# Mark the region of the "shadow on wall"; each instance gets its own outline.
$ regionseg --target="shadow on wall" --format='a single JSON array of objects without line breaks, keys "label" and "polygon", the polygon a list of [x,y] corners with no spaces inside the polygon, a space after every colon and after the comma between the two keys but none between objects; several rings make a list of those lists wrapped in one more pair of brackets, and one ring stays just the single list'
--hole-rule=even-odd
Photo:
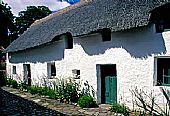
[{"label": "shadow on wall", "polygon": [[136,28],[120,32],[118,32],[112,33],[112,41],[102,42],[101,36],[89,36],[79,40],[77,44],[81,45],[84,50],[87,54],[91,56],[94,55],[104,54],[107,49],[114,48],[122,48],[126,50],[132,57],[139,58],[147,58],[147,57],[152,55],[153,54],[159,54],[166,53],[166,49],[164,40],[161,33],[158,33],[154,32],[154,26],[152,25],[148,25],[150,26],[144,27]]},{"label": "shadow on wall", "polygon": [[46,45],[45,45],[38,47],[30,49],[29,49],[15,53],[13,53],[9,54],[9,61],[12,63],[24,63],[28,62],[33,63],[38,63],[36,62],[42,63],[50,61],[62,60],[64,57],[64,46],[62,41],[60,42],[56,42]]}]

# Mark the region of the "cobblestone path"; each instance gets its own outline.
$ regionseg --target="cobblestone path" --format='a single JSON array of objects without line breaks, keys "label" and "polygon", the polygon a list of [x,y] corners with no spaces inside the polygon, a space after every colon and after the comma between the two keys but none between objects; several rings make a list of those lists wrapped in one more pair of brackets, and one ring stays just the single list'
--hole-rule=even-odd
[{"label": "cobblestone path", "polygon": [[112,113],[108,111],[109,106],[101,105],[100,107],[96,108],[81,108],[75,105],[71,104],[67,104],[61,103],[57,100],[51,99],[37,95],[32,95],[32,94],[8,87],[2,87],[0,90],[0,116],[120,116],[120,114]]},{"label": "cobblestone path", "polygon": [[29,116],[63,116],[65,115],[54,110],[49,109],[39,105],[36,103],[32,101],[30,101],[18,96],[5,91],[1,89],[0,90],[0,116],[26,116],[24,115]]}]

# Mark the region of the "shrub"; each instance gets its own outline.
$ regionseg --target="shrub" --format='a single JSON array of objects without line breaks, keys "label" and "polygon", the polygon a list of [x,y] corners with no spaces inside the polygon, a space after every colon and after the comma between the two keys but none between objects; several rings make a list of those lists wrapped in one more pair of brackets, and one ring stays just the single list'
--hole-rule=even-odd
[{"label": "shrub", "polygon": [[21,90],[26,90],[30,93],[32,94],[36,94],[40,95],[49,96],[49,98],[54,99],[60,99],[61,102],[72,102],[77,103],[79,96],[78,92],[79,86],[76,82],[70,79],[71,80],[59,80],[57,84],[55,84],[54,89],[52,89],[46,86],[45,87],[31,86],[27,86],[29,85],[23,82],[21,82],[18,86],[17,82],[9,78],[9,79],[6,80],[7,85],[12,85],[12,87],[17,88],[17,87]]},{"label": "shrub", "polygon": [[7,86],[10,86],[14,88],[18,88],[19,87],[17,81],[10,78],[6,78],[5,82]]},{"label": "shrub", "polygon": [[28,92],[30,92],[32,94],[36,94],[40,95],[49,96],[49,98],[54,99],[56,98],[56,95],[55,90],[50,89],[46,87],[42,87],[32,86],[27,88]]},{"label": "shrub", "polygon": [[27,91],[32,94],[37,94],[38,93],[37,88],[38,87],[32,86],[31,86],[27,88]]},{"label": "shrub", "polygon": [[27,90],[28,88],[28,84],[24,83],[26,82],[21,82],[19,85],[19,89],[22,90]]},{"label": "shrub", "polygon": [[95,101],[94,101],[92,96],[81,96],[83,97],[79,98],[78,103],[79,106],[83,108],[86,108],[97,107],[97,105]]},{"label": "shrub", "polygon": [[65,88],[65,92],[64,96],[66,99],[71,101],[72,102],[77,102],[78,100],[78,96],[77,87],[76,83],[70,82],[66,84]]},{"label": "shrub", "polygon": [[10,82],[13,88],[17,88],[18,86],[18,84],[16,80],[11,80],[11,82]]},{"label": "shrub", "polygon": [[113,103],[111,108],[110,109],[111,112],[120,113],[124,115],[125,116],[129,116],[129,112],[127,107],[123,105],[117,103]]},{"label": "shrub", "polygon": [[47,91],[47,95],[48,95],[50,99],[55,99],[56,98],[56,94],[54,90],[50,89]]},{"label": "shrub", "polygon": [[46,96],[47,94],[48,88],[46,87],[36,87],[37,89],[37,93],[38,95],[42,95]]},{"label": "shrub", "polygon": [[7,86],[10,86],[11,84],[12,79],[8,78],[7,77],[5,81],[7,82],[5,82]]},{"label": "shrub", "polygon": [[71,102],[69,101],[76,103],[78,100],[78,87],[79,87],[77,83],[70,79],[69,81],[64,80],[62,79],[63,80],[58,80],[58,82],[55,87],[56,96],[62,103],[65,99],[66,101],[67,102]]}]

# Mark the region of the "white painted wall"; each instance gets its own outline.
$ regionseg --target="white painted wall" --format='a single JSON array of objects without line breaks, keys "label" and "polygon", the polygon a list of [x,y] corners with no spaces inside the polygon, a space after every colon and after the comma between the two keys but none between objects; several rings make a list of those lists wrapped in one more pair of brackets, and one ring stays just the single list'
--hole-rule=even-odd
[{"label": "white painted wall", "polygon": [[[155,68],[154,59],[155,56],[170,56],[170,32],[164,32],[163,34],[155,32],[154,25],[150,25],[147,27],[143,27],[135,29],[127,30],[123,32],[116,32],[112,33],[112,41],[102,42],[101,34],[96,34],[85,36],[78,37],[74,37],[74,44],[73,49],[64,49],[64,41],[62,40],[53,44],[33,49],[23,51],[23,52],[9,54],[11,55],[10,63],[7,64],[8,68],[7,71],[10,76],[11,74],[11,66],[16,64],[17,68],[17,74],[22,76],[23,72],[23,63],[30,63],[31,65],[32,78],[35,82],[32,83],[36,85],[41,78],[47,76],[47,62],[55,61],[57,77],[67,77],[72,76],[72,69],[79,69],[81,75],[80,79],[82,84],[86,81],[94,89],[95,93],[95,97],[100,104],[100,100],[101,102],[100,79],[99,69],[96,64],[116,64],[117,70],[118,99],[117,100],[118,102],[127,104],[128,106],[132,106],[132,95],[130,91],[132,89],[136,86],[141,89],[147,92],[154,91],[154,95],[159,96],[159,102],[163,103],[165,99],[163,97],[160,91],[160,86],[154,86],[154,72]],[[64,38],[64,36],[61,37]]]},{"label": "white painted wall", "polygon": [[[44,78],[47,78],[47,62],[50,62],[59,61],[63,60],[64,56],[64,49],[65,43],[64,45],[64,40],[60,40],[57,42],[55,42],[51,44],[48,44],[44,46],[38,47],[34,49],[30,49],[16,53],[9,53],[8,58],[10,59],[8,60],[7,61],[7,72],[8,76],[9,76],[16,79],[19,77],[21,78],[19,79],[23,81],[23,64],[31,64],[31,72],[32,84],[35,85],[41,85],[41,84],[44,80]],[[17,67],[17,74],[12,74],[12,67],[13,65]],[[61,39],[63,38],[62,36]]]}]

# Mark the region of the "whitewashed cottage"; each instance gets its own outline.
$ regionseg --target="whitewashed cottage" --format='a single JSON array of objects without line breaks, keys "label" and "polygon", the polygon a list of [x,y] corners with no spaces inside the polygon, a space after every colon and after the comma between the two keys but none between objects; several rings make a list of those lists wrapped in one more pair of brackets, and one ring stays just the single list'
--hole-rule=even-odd
[{"label": "whitewashed cottage", "polygon": [[7,63],[7,74],[15,79],[27,80],[29,84],[35,85],[42,82],[40,81],[44,78],[52,79],[60,77],[72,77],[76,78],[82,82],[82,86],[88,84],[92,90],[93,88],[94,96],[99,104],[117,102],[124,103],[130,106],[132,103],[132,94],[130,91],[136,87],[149,93],[151,90],[158,99],[159,103],[164,103],[165,99],[159,87],[164,87],[169,90],[170,80],[170,17],[169,13],[170,9],[170,0],[85,0],[68,7],[56,13],[50,15],[36,22],[23,34],[9,46],[5,50],[8,56]]}]

